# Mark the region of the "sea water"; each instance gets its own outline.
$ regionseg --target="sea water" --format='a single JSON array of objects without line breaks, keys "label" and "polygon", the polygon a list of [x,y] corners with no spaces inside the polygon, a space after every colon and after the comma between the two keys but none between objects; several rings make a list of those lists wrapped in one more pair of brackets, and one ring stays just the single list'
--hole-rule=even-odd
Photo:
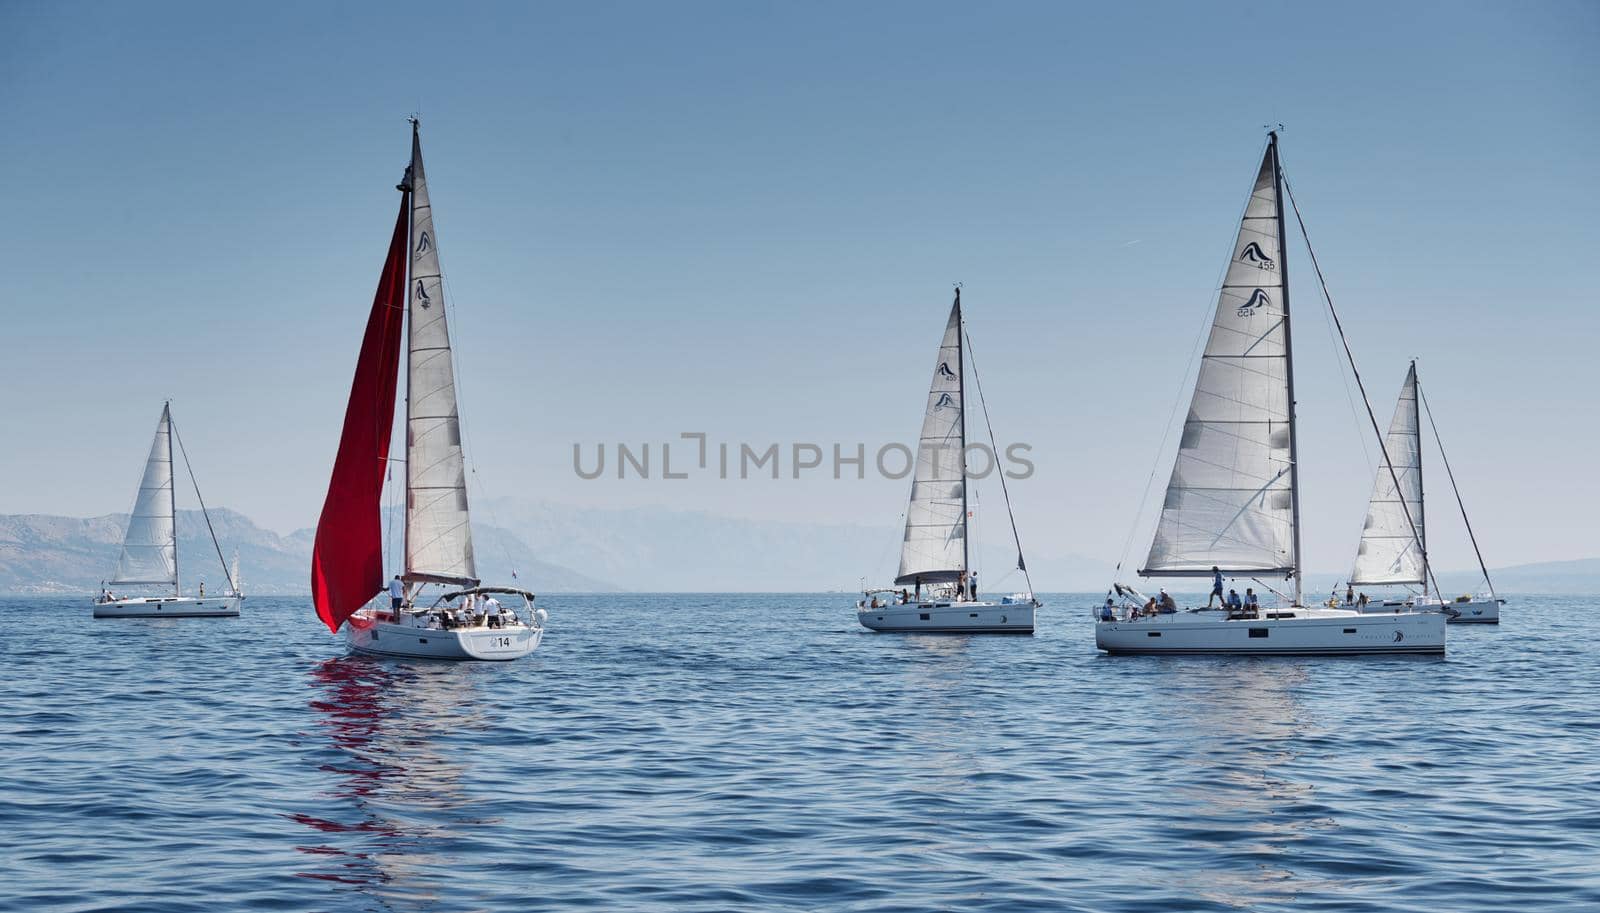
[{"label": "sea water", "polygon": [[5,672],[0,677],[0,840],[6,849],[0,908],[76,911],[982,910],[1589,911],[1600,909],[1600,679],[1590,598],[1511,596],[1500,627],[1450,627],[1448,657],[1300,658],[1103,657],[1093,649],[1092,594],[1047,596],[1036,637],[875,635],[856,625],[852,595],[551,595],[548,637],[532,657],[504,665],[353,658],[313,617],[307,599],[252,597],[238,620],[92,620],[87,598],[3,600]]}]

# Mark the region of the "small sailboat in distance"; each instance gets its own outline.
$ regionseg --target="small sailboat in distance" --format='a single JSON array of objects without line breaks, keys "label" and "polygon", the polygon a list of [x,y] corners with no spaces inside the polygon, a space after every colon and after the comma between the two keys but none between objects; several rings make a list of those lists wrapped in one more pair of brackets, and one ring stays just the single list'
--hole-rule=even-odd
[{"label": "small sailboat in distance", "polygon": [[[92,611],[95,618],[236,617],[243,599],[237,577],[237,553],[232,572],[224,560],[221,566],[229,587],[225,592],[207,597],[201,581],[195,595],[183,596],[180,584],[176,527],[176,502],[173,446],[175,441],[193,482],[193,473],[170,413],[170,402],[163,407],[112,579],[104,583]],[[172,587],[171,595],[119,595],[113,588]],[[223,556],[197,485],[194,481],[196,495],[220,562]]]},{"label": "small sailboat in distance", "polygon": [[[1368,601],[1364,592],[1355,606],[1364,612],[1377,613],[1423,608],[1444,613],[1450,623],[1498,624],[1500,600],[1496,595],[1436,428],[1433,424],[1437,444],[1489,593],[1488,597],[1468,595],[1448,602],[1438,587],[1429,558],[1423,477],[1421,421],[1425,401],[1414,360],[1409,366],[1385,440],[1354,564],[1348,583],[1349,587],[1421,587],[1420,597]],[[1430,581],[1435,595],[1430,599]]]},{"label": "small sailboat in distance", "polygon": [[[411,161],[400,184],[400,209],[362,344],[331,481],[317,529],[311,569],[313,598],[318,616],[333,632],[344,630],[348,645],[360,652],[393,656],[464,660],[513,660],[527,655],[541,643],[547,614],[534,606],[534,594],[518,587],[482,585],[476,574],[452,353],[448,331],[436,234],[420,147],[419,122],[413,117]],[[385,590],[380,512],[397,400],[397,378],[402,340],[406,344],[404,566],[381,605],[368,603]]]},{"label": "small sailboat in distance", "polygon": [[1352,608],[1309,607],[1302,604],[1299,482],[1283,180],[1276,132],[1271,133],[1243,216],[1206,344],[1156,531],[1141,577],[1207,578],[1220,596],[1223,577],[1244,578],[1268,590],[1262,578],[1287,578],[1294,590],[1286,605],[1268,608],[1251,595],[1237,603],[1180,610],[1173,598],[1149,599],[1119,582],[1112,590],[1125,601],[1120,613],[1111,598],[1096,611],[1096,646],[1111,654],[1235,654],[1262,655],[1444,653],[1446,623],[1442,614],[1407,611],[1383,616],[1364,615]]},{"label": "small sailboat in distance", "polygon": [[[970,557],[966,412],[966,382],[969,368],[959,287],[957,291],[937,356],[917,452],[898,572],[893,587],[866,589],[857,605],[859,623],[872,630],[889,632],[1033,634],[1037,601],[1029,581],[1027,591],[995,599],[980,599]],[[1017,547],[1017,569],[1028,577],[1013,516],[1010,524]],[[1005,489],[1003,470],[999,475],[1003,493]],[[1009,515],[1009,493],[1004,494]]]}]

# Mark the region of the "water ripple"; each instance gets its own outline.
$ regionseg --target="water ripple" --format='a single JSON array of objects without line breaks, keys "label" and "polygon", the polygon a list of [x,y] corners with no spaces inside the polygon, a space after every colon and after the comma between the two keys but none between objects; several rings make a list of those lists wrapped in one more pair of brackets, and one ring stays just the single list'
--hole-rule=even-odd
[{"label": "water ripple", "polygon": [[6,600],[8,672],[0,683],[0,825],[9,849],[0,909],[203,911],[845,910],[850,911],[1410,911],[1589,910],[1600,907],[1600,717],[1594,713],[1600,665],[1585,648],[1580,599],[1516,598],[1499,629],[1453,628],[1447,659],[1107,658],[1094,653],[1084,598],[1052,597],[1037,638],[890,637],[856,629],[846,596],[687,596],[552,597],[552,632],[531,660],[507,665],[414,664],[344,656],[299,599],[252,599],[242,620],[93,621],[80,601]]}]

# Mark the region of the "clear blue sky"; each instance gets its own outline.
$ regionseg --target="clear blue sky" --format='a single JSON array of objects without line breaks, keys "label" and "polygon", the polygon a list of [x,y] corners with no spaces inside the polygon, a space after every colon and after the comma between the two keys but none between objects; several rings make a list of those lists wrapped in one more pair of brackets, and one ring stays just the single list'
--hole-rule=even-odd
[{"label": "clear blue sky", "polygon": [[[87,515],[127,510],[161,398],[170,397],[210,498],[284,532],[316,522],[357,346],[397,202],[392,188],[407,157],[406,114],[420,109],[443,260],[452,295],[471,456],[490,492],[597,505],[658,504],[747,516],[894,525],[906,495],[903,482],[579,482],[570,468],[573,442],[660,441],[688,429],[732,441],[911,441],[954,280],[966,282],[969,324],[1000,437],[1033,443],[1039,473],[1013,492],[1037,561],[1071,551],[1115,561],[1151,466],[1164,481],[1172,457],[1157,448],[1214,293],[1268,124],[1284,122],[1284,161],[1385,422],[1409,357],[1416,356],[1494,564],[1600,553],[1595,354],[1600,338],[1600,7],[1591,2],[1512,4],[506,4],[154,4],[0,3],[0,161],[6,177],[3,407],[13,438],[0,457],[0,511]],[[1308,563],[1315,569],[1347,566],[1372,481],[1304,255],[1293,248]],[[1471,564],[1453,539],[1444,565]]]}]

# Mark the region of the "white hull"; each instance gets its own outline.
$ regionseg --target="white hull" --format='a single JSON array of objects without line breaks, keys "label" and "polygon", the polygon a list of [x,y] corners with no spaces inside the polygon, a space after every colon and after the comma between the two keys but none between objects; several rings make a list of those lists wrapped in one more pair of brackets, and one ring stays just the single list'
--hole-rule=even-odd
[{"label": "white hull", "polygon": [[1097,622],[1096,646],[1110,654],[1351,655],[1378,654],[1443,654],[1445,650],[1445,616],[1436,612],[1411,612],[1396,614],[1364,614],[1349,610],[1299,608],[1264,612],[1261,619],[1228,620],[1223,612],[1181,612],[1149,618]]},{"label": "white hull", "polygon": [[145,597],[121,599],[96,603],[93,612],[94,618],[180,618],[203,617],[237,617],[240,613],[241,596],[219,597]]},{"label": "white hull", "polygon": [[378,616],[360,612],[354,618],[360,626],[348,624],[343,628],[349,647],[361,653],[398,657],[457,660],[509,661],[524,657],[534,651],[542,640],[543,628],[518,623],[500,627],[477,627],[448,629],[428,628],[377,620]]},{"label": "white hull", "polygon": [[899,605],[889,605],[878,608],[858,607],[858,619],[862,625],[872,630],[885,632],[1034,634],[1035,605],[1027,602],[961,602],[938,601]]},{"label": "white hull", "polygon": [[1500,601],[1496,599],[1479,599],[1466,602],[1435,603],[1429,602],[1424,603],[1396,602],[1372,603],[1360,611],[1366,614],[1391,614],[1398,611],[1407,612],[1425,612],[1444,613],[1451,624],[1499,624],[1499,613]]},{"label": "white hull", "polygon": [[1445,607],[1456,613],[1449,616],[1449,624],[1499,624],[1499,613],[1500,601],[1496,599],[1449,603]]}]

